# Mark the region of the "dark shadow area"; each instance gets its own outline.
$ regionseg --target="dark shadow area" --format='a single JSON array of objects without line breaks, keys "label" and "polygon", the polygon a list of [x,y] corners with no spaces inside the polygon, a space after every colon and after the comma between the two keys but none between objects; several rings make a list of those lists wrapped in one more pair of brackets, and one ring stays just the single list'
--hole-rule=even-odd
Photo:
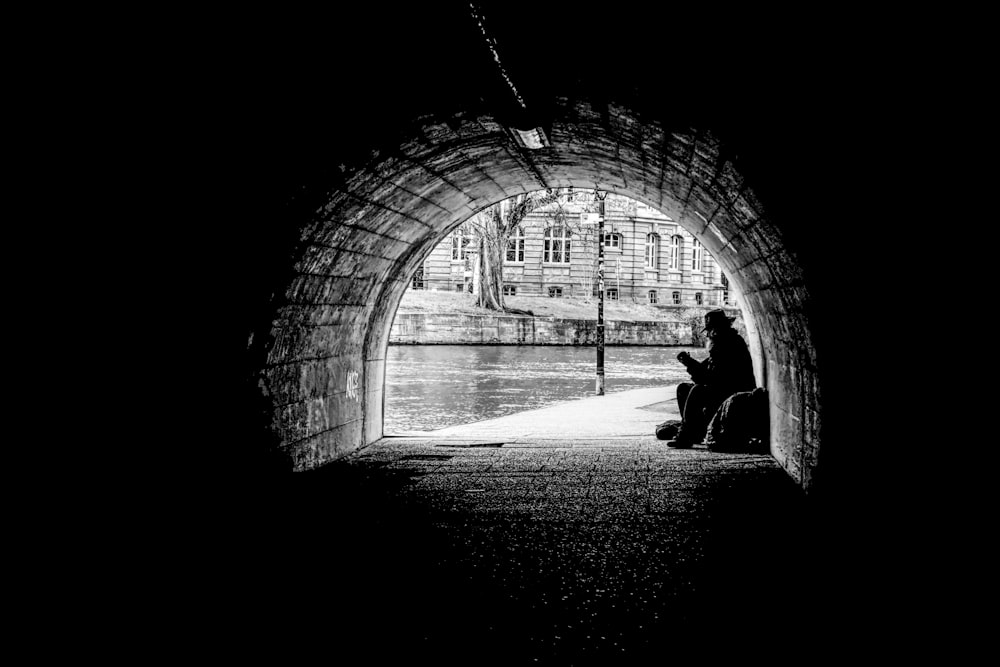
[{"label": "dark shadow area", "polygon": [[[254,379],[267,348],[266,332],[292,272],[301,226],[374,150],[391,150],[416,117],[481,109],[506,120],[512,115],[477,35],[468,31],[464,9],[371,7],[352,7],[352,19],[279,21],[264,15],[208,18],[194,48],[192,124],[198,135],[204,206],[192,206],[177,224],[182,248],[197,256],[185,275],[185,308],[173,327],[204,355],[176,397],[182,408],[166,415],[186,431],[168,450],[184,474],[199,476],[204,488],[172,488],[164,503],[192,510],[157,547],[170,556],[154,576],[185,609],[168,624],[178,643],[202,636],[238,655],[274,650],[284,656],[325,643],[331,654],[410,656],[524,655],[523,633],[551,622],[547,614],[512,596],[507,576],[487,576],[463,561],[468,553],[429,514],[405,500],[406,476],[339,466],[292,478],[275,446]],[[892,242],[875,277],[906,275],[912,258],[926,256],[927,229],[910,217],[904,234],[894,216],[896,171],[909,156],[893,133],[907,116],[886,95],[887,79],[870,59],[898,27],[848,13],[812,17],[814,27],[788,36],[781,19],[714,26],[703,17],[690,30],[672,6],[651,16],[631,7],[651,35],[638,49],[602,50],[579,68],[550,66],[581,57],[579,35],[592,33],[594,16],[567,16],[563,40],[516,39],[525,16],[515,11],[493,22],[499,40],[542,48],[504,51],[506,65],[540,116],[562,96],[601,99],[630,105],[667,128],[709,127],[738,158],[736,163],[803,268],[811,299],[807,313],[822,378],[822,448],[810,500],[803,503],[794,489],[744,495],[727,488],[711,488],[717,517],[699,558],[674,570],[701,584],[702,596],[678,592],[653,633],[629,635],[639,651],[676,657],[681,641],[705,651],[726,650],[727,631],[756,636],[747,646],[776,655],[824,655],[915,614],[902,603],[920,598],[923,581],[900,575],[913,556],[906,547],[930,542],[923,503],[912,504],[927,476],[907,475],[935,438],[914,439],[905,424],[914,407],[900,382],[911,360],[871,354],[886,314],[885,297],[871,293],[873,273],[844,270],[845,218]],[[530,575],[534,561],[513,545],[508,559],[471,562],[504,562]],[[600,629],[634,633],[634,619],[618,616]],[[937,141],[929,125],[905,140],[919,146]],[[538,24],[566,12],[533,7]],[[564,525],[541,540],[574,533]],[[544,591],[545,581],[528,580],[530,591]]]},{"label": "dark shadow area", "polygon": [[[370,665],[426,661],[430,664],[622,664],[687,657],[778,656],[808,641],[815,646],[829,639],[833,589],[806,583],[821,560],[812,522],[800,490],[778,470],[689,477],[686,488],[662,491],[673,509],[628,520],[590,516],[548,517],[545,502],[555,511],[565,499],[543,497],[532,511],[485,514],[476,510],[470,493],[446,503],[415,490],[422,465],[444,461],[416,453],[389,464],[366,461],[339,462],[272,487],[256,513],[221,517],[215,539],[225,538],[226,556],[206,571],[198,608],[190,610],[191,623],[238,655],[294,654],[315,651],[314,642]],[[608,502],[628,504],[631,498],[623,496]]]}]

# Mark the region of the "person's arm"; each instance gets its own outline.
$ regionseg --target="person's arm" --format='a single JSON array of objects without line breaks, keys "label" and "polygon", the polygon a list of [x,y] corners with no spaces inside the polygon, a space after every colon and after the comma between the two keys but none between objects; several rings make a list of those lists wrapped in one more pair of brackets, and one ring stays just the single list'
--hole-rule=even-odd
[{"label": "person's arm", "polygon": [[705,368],[704,362],[701,362],[695,359],[686,351],[682,351],[677,355],[677,359],[683,364],[691,377],[692,381],[696,383],[700,383],[704,382]]}]

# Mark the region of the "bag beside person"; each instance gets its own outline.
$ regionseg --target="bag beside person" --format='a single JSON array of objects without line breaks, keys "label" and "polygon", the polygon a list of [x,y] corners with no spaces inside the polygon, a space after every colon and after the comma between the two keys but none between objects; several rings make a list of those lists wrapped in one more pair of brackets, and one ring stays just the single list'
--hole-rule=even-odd
[{"label": "bag beside person", "polygon": [[752,391],[735,393],[725,400],[713,417],[709,424],[705,441],[711,451],[719,452],[763,454],[769,453],[769,415],[767,393],[764,388],[757,388]]}]

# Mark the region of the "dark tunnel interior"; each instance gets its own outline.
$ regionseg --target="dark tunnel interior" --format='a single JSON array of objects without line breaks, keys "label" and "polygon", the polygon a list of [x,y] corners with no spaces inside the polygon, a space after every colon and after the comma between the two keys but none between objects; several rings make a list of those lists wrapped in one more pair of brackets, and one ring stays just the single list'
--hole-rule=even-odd
[{"label": "dark tunnel interior", "polygon": [[[896,438],[884,415],[896,408],[894,397],[858,391],[859,367],[873,384],[895,376],[896,362],[880,357],[879,325],[886,307],[855,254],[869,237],[884,241],[876,259],[880,282],[905,269],[911,246],[883,208],[898,149],[884,105],[885,79],[868,67],[873,39],[886,25],[851,15],[811,15],[792,31],[767,11],[710,17],[693,10],[626,4],[607,14],[562,6],[484,2],[474,6],[484,19],[480,26],[468,4],[351,7],[350,15],[274,16],[249,12],[204,17],[188,54],[196,64],[186,111],[203,139],[195,170],[205,198],[178,230],[199,261],[188,273],[193,311],[177,334],[212,352],[203,366],[212,377],[192,389],[212,418],[174,452],[201,482],[185,501],[199,517],[190,534],[211,553],[208,572],[220,575],[220,609],[251,596],[298,610],[326,604],[316,591],[356,603],[362,618],[377,618],[381,608],[367,594],[389,595],[386,583],[354,581],[349,574],[360,559],[392,569],[394,552],[419,539],[383,492],[392,478],[355,478],[324,465],[381,438],[381,395],[388,330],[411,270],[445,233],[477,210],[518,192],[560,186],[600,187],[638,199],[684,221],[744,289],[766,364],[771,402],[772,454],[787,474],[788,492],[803,501],[787,514],[775,498],[767,533],[781,557],[782,594],[755,628],[765,633],[764,644],[780,654],[782,637],[792,653],[874,632],[884,609],[911,594],[882,549],[908,528],[881,503],[890,477],[879,453]],[[321,400],[348,371],[361,375],[362,400]],[[283,615],[274,637],[329,631]],[[517,145],[517,130],[541,129],[550,145],[535,150]],[[791,522],[807,524],[809,544],[787,542]],[[338,527],[368,544],[346,548],[331,536]],[[411,583],[413,595],[434,595],[434,582]],[[731,540],[741,536],[739,513],[728,516]],[[746,595],[765,595],[767,586],[743,582]],[[400,609],[421,613],[411,598]],[[247,626],[271,619],[272,608]],[[342,627],[359,630],[358,616]],[[382,637],[368,625],[364,637]]]}]

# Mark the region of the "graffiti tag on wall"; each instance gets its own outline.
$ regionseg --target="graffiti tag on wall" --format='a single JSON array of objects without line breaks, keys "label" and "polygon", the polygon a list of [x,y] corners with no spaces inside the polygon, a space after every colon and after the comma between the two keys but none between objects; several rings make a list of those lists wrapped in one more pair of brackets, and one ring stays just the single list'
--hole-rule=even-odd
[{"label": "graffiti tag on wall", "polygon": [[359,400],[358,392],[359,384],[359,373],[356,371],[352,371],[347,374],[346,387],[346,391],[348,398],[355,400]]}]

